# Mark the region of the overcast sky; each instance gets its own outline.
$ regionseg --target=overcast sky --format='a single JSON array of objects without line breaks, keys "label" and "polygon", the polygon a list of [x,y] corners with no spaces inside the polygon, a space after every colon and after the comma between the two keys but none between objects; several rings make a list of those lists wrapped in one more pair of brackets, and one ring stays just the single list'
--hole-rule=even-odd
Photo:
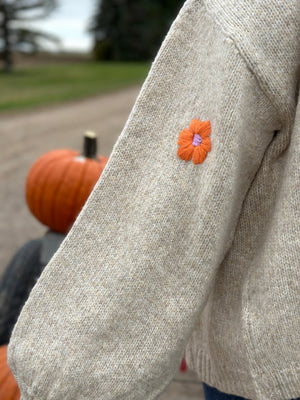
[{"label": "overcast sky", "polygon": [[67,51],[75,51],[86,52],[90,51],[92,43],[92,37],[86,31],[89,20],[95,8],[96,0],[58,0],[59,7],[48,18],[37,22],[31,22],[31,25],[37,28],[56,35],[62,39],[62,50]]}]

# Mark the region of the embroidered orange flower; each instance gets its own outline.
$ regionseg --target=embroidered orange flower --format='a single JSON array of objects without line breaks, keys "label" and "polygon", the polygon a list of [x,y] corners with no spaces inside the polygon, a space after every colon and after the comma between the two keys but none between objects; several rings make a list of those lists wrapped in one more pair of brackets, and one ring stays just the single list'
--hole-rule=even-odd
[{"label": "embroidered orange flower", "polygon": [[186,161],[193,159],[193,163],[196,164],[203,163],[208,153],[211,149],[211,141],[209,137],[211,132],[211,128],[210,121],[200,121],[197,119],[193,119],[189,125],[189,129],[185,129],[181,131],[177,144],[181,146],[178,149],[177,155],[182,159]]}]

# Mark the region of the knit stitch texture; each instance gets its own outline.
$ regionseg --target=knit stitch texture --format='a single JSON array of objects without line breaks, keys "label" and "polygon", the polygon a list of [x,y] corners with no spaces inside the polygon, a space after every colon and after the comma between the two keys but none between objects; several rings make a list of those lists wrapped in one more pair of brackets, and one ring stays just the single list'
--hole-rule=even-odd
[{"label": "knit stitch texture", "polygon": [[[299,77],[299,42],[297,1],[275,0],[187,0],[171,28],[154,62],[127,122],[114,147],[108,163],[86,204],[67,237],[43,272],[25,305],[14,329],[8,349],[8,361],[21,389],[23,400],[153,400],[166,388],[176,374],[185,351],[188,365],[203,381],[219,390],[254,400],[282,400],[300,397],[299,311],[300,307],[300,110],[298,103]],[[177,155],[179,133],[194,119],[211,122],[211,149],[203,163],[186,162]]]}]

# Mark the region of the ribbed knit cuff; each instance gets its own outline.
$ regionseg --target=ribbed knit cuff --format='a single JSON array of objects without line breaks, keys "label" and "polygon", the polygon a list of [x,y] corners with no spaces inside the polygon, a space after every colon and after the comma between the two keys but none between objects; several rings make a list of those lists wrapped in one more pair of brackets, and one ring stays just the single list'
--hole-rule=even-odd
[{"label": "ribbed knit cuff", "polygon": [[211,361],[207,353],[201,348],[195,349],[193,350],[191,346],[187,346],[185,356],[188,367],[195,372],[200,380],[217,389],[225,393],[239,395],[248,399],[270,400],[287,399],[298,399],[300,396],[299,389],[300,371],[291,370],[277,371],[273,371],[271,375],[261,377],[259,382],[253,382],[252,390],[250,384],[249,379],[245,381],[241,379],[236,379],[235,373],[227,370],[222,371],[219,366],[218,371],[218,375],[215,374]]}]

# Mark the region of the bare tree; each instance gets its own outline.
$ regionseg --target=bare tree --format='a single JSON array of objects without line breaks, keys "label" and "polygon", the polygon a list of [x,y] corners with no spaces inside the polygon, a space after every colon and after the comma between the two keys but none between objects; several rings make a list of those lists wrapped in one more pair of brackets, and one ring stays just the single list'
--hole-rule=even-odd
[{"label": "bare tree", "polygon": [[26,49],[30,49],[30,51],[35,52],[41,48],[41,40],[48,40],[54,42],[58,42],[59,41],[57,37],[44,32],[33,30],[25,26],[22,26],[22,22],[26,22],[41,19],[47,17],[57,6],[56,0],[0,0],[0,55],[4,63],[4,70],[8,72],[12,70],[13,63],[12,54],[15,51],[23,51]]}]

